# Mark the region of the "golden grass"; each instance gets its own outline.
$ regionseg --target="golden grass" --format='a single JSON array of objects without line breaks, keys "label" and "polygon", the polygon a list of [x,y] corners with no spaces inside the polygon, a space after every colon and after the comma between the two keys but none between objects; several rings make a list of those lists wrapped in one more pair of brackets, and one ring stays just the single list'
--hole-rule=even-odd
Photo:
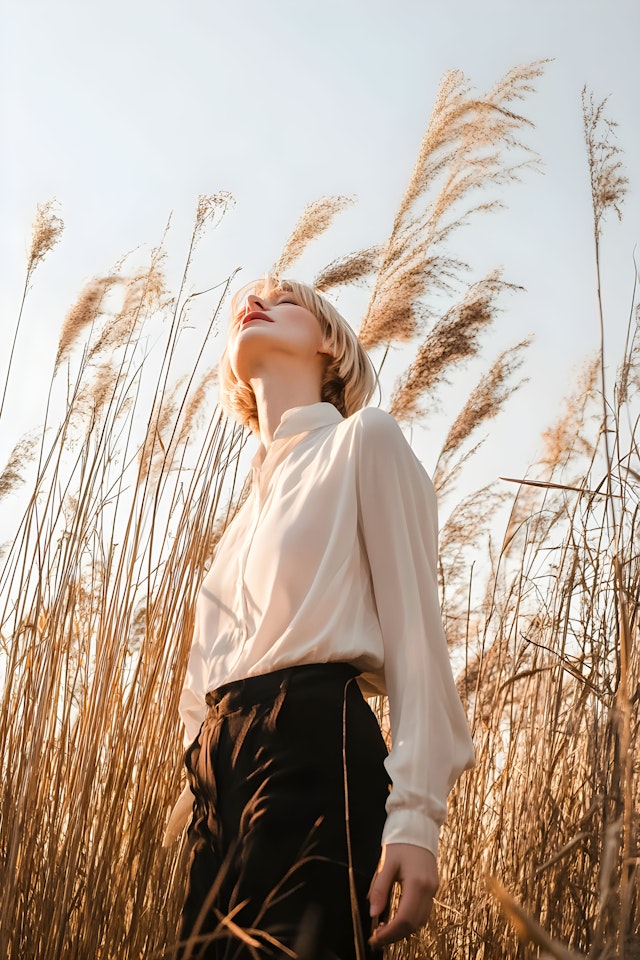
[{"label": "golden grass", "polygon": [[397,385],[391,399],[390,412],[399,420],[408,420],[418,417],[424,418],[425,412],[418,405],[421,398],[426,394],[433,396],[434,391],[445,379],[450,370],[477,354],[481,336],[492,323],[495,315],[495,300],[501,291],[512,286],[501,280],[497,270],[485,278],[471,285],[467,291],[462,302],[453,306],[435,324],[418,350],[414,360]]},{"label": "golden grass", "polygon": [[313,281],[313,286],[318,290],[324,292],[335,287],[350,284],[361,284],[379,268],[383,251],[382,245],[378,245],[335,259],[316,275]]},{"label": "golden grass", "polygon": [[[449,290],[462,265],[452,258],[445,246],[453,234],[477,213],[498,209],[503,203],[495,197],[475,203],[473,199],[481,189],[495,188],[518,178],[522,170],[536,164],[536,153],[521,139],[520,130],[532,123],[507,106],[532,91],[532,83],[542,72],[542,61],[514,68],[484,97],[477,97],[461,71],[450,71],[442,82],[418,155],[415,167],[395,218],[368,308],[358,334],[367,348],[393,340],[409,340],[421,329],[420,312],[416,309],[419,298],[438,290]],[[513,150],[521,157],[510,164],[505,157]]]},{"label": "golden grass", "polygon": [[530,343],[530,339],[526,339],[520,343],[502,352],[472,390],[462,409],[448,431],[438,458],[433,476],[434,487],[440,496],[446,491],[466,461],[466,456],[459,457],[462,446],[478,428],[496,417],[505,406],[509,398],[522,384],[522,380],[515,384],[511,382],[512,375],[523,364],[522,352]]},{"label": "golden grass", "polygon": [[[119,266],[89,284],[64,322],[52,382],[67,389],[62,417],[39,437],[20,440],[0,477],[0,496],[25,495],[13,538],[0,558],[0,856],[4,889],[0,905],[0,956],[18,960],[123,960],[173,956],[186,875],[186,848],[160,846],[167,813],[184,781],[178,699],[192,637],[195,596],[218,539],[249,489],[238,489],[239,454],[248,436],[207,403],[216,375],[203,363],[223,308],[230,277],[219,288],[209,327],[202,331],[188,379],[176,373],[176,346],[190,300],[184,293],[197,240],[230,206],[228,194],[201,197],[178,291],[169,299],[164,285],[163,244],[154,249],[147,272],[124,277]],[[542,457],[517,484],[492,484],[455,505],[441,531],[440,587],[446,633],[461,670],[456,680],[474,731],[478,763],[455,787],[441,841],[441,883],[433,920],[424,932],[389,949],[388,957],[477,960],[514,960],[534,956],[632,960],[640,954],[638,752],[640,665],[638,651],[640,580],[638,406],[640,395],[638,331],[634,312],[614,389],[604,393],[604,338],[557,423],[545,433]],[[453,206],[473,189],[505,184],[522,166],[502,164],[501,151],[522,147],[518,132],[527,122],[511,110],[541,71],[537,64],[513,69],[484,98],[476,98],[459,72],[446,76],[389,241],[336,261],[324,271],[324,287],[359,281],[378,269],[363,328],[370,346],[404,342],[430,323],[388,402],[399,417],[419,416],[422,396],[436,404],[440,385],[476,353],[493,321],[497,294],[513,287],[494,273],[458,292],[460,267],[442,243],[470,212]],[[498,357],[453,421],[434,476],[443,495],[450,496],[456,479],[472,460],[476,431],[507,404],[523,344]],[[585,99],[587,152],[594,191],[594,236],[597,261],[606,211],[619,211],[624,179],[617,156],[602,148],[604,112]],[[288,245],[290,262],[333,215],[328,206]],[[237,931],[232,917],[221,918],[217,937],[233,934],[256,948],[269,931]],[[424,301],[428,286],[450,291],[452,302],[442,310]],[[158,361],[145,351],[144,330],[163,338]],[[496,511],[513,498],[505,531],[496,538]],[[36,248],[43,257],[55,238],[55,223]],[[374,703],[385,730],[386,704]]]},{"label": "golden grass", "polygon": [[350,198],[341,196],[320,198],[307,205],[295,226],[272,270],[273,276],[282,276],[297,261],[311,241],[327,230],[337,215],[347,206],[353,202]]},{"label": "golden grass", "polygon": [[54,208],[57,202],[52,200],[37,205],[37,212],[32,227],[32,236],[27,265],[27,276],[31,275],[35,269],[60,240],[64,226],[63,221],[56,214]]},{"label": "golden grass", "polygon": [[93,278],[85,287],[64,321],[58,344],[55,366],[58,367],[60,363],[67,359],[74,346],[85,331],[95,323],[100,314],[104,298],[114,284],[121,282],[121,278],[116,275],[110,275],[103,277]]},{"label": "golden grass", "polygon": [[57,201],[51,200],[44,203],[37,204],[37,211],[32,226],[32,233],[20,307],[9,354],[7,369],[0,404],[0,418],[4,410],[9,379],[16,345],[20,329],[25,301],[35,270],[60,240],[64,227],[64,223],[54,210]]}]

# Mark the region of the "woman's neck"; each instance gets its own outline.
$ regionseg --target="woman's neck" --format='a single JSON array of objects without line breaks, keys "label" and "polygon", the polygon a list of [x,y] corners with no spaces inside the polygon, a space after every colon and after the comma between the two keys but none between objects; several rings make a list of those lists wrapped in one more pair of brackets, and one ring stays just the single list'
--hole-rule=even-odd
[{"label": "woman's neck", "polygon": [[279,375],[271,377],[265,374],[250,380],[256,399],[261,441],[266,450],[270,446],[275,432],[285,411],[294,407],[321,402],[321,391],[320,380],[309,376],[308,365],[298,376],[294,370],[289,370],[286,377]]}]

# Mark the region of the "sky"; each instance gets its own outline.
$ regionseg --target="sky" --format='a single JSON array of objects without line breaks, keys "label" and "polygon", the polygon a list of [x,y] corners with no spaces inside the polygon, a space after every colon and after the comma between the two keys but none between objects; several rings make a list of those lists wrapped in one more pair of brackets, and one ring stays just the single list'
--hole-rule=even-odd
[{"label": "sky", "polygon": [[[536,125],[524,138],[541,155],[543,170],[502,191],[508,209],[477,221],[452,242],[451,253],[469,261],[475,278],[502,264],[505,279],[527,289],[507,298],[480,362],[485,366],[504,348],[534,334],[523,373],[529,379],[489,431],[476,479],[523,475],[539,450],[539,433],[554,420],[582,362],[598,341],[590,202],[579,93],[586,82],[598,101],[608,95],[607,115],[615,120],[630,185],[622,223],[610,218],[605,229],[603,267],[609,366],[614,371],[626,330],[634,278],[633,251],[639,235],[640,140],[635,73],[640,6],[635,0],[485,0],[325,0],[313,3],[296,0],[152,0],[56,0],[25,0],[2,4],[0,38],[1,129],[0,186],[0,375],[4,383],[8,345],[17,319],[35,204],[56,197],[66,227],[61,242],[37,270],[26,307],[7,404],[11,414],[0,427],[0,464],[21,434],[41,422],[61,321],[85,283],[135,247],[143,263],[172,215],[168,240],[170,285],[175,290],[191,233],[198,196],[228,189],[236,205],[197,249],[189,289],[209,288],[240,266],[239,284],[272,265],[305,205],[320,196],[341,194],[357,200],[301,260],[295,276],[307,281],[332,258],[386,238],[411,170],[443,73],[459,68],[481,93],[516,64],[549,58],[536,90],[520,108]],[[445,428],[461,407],[476,367],[450,389],[436,421],[410,435],[428,469]],[[348,292],[334,301],[356,328],[367,299]]]}]

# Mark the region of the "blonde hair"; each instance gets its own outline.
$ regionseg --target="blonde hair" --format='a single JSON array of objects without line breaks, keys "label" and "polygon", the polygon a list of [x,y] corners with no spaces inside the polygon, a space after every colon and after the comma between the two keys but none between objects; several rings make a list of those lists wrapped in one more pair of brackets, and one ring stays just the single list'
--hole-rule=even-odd
[{"label": "blonde hair", "polygon": [[[321,400],[332,403],[345,418],[368,404],[375,390],[377,379],[372,363],[354,331],[333,305],[312,287],[298,281],[280,279],[267,273],[263,278],[251,282],[240,289],[233,297],[231,307],[231,319],[232,325],[244,311],[247,296],[252,293],[257,296],[271,294],[290,293],[297,302],[315,316],[334,356],[328,358],[321,385]],[[225,412],[254,432],[259,432],[258,412],[255,396],[251,386],[235,376],[230,363],[227,343],[219,362],[219,401]]]}]

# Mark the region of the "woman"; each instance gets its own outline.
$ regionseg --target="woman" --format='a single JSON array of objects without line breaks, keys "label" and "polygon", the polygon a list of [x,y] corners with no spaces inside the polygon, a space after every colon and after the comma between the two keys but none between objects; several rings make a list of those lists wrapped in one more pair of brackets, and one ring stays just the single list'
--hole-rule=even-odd
[{"label": "woman", "polygon": [[[248,426],[261,441],[252,462],[251,493],[222,536],[198,598],[195,633],[180,703],[184,724],[188,783],[168,823],[165,845],[177,836],[189,815],[190,870],[179,938],[191,941],[182,957],[286,956],[362,958],[418,929],[428,919],[438,882],[436,860],[438,833],[446,812],[446,797],[458,775],[473,763],[473,746],[451,671],[437,600],[437,506],[432,484],[394,419],[379,408],[365,407],[375,388],[375,372],[352,329],[323,297],[304,284],[267,277],[246,287],[233,299],[231,331],[220,364],[220,399],[227,412]],[[388,693],[392,747],[389,755],[365,696]],[[394,881],[402,888],[397,910],[389,919],[389,899]]]}]

